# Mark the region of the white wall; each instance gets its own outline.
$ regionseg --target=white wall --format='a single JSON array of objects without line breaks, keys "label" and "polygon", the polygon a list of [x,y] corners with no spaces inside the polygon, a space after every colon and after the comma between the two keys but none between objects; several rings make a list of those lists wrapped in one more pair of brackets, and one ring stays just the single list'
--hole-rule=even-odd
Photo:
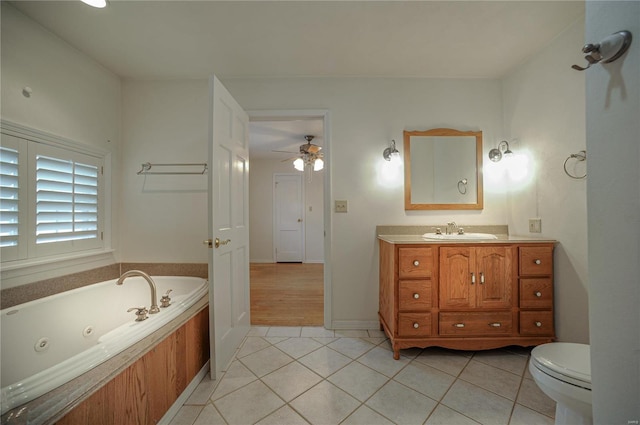
[{"label": "white wall", "polygon": [[392,139],[402,141],[402,131],[444,127],[484,131],[485,153],[502,137],[500,82],[485,80],[417,79],[345,78],[287,78],[281,79],[227,79],[222,82],[245,109],[328,109],[331,113],[331,136],[330,157],[325,159],[332,181],[332,198],[349,201],[349,213],[332,213],[332,258],[328,259],[332,266],[332,306],[333,326],[376,326],[378,306],[378,254],[375,226],[382,224],[443,224],[452,219],[461,224],[507,223],[504,195],[491,186],[485,189],[485,209],[481,211],[440,211],[404,212],[402,180],[386,186],[378,182],[378,171],[384,161],[381,154]]},{"label": "white wall", "polygon": [[[29,19],[6,2],[1,2],[1,118],[9,121],[112,153],[112,180],[110,186],[112,193],[112,210],[107,213],[115,236],[118,231],[118,218],[115,212],[118,208],[119,164],[121,84],[119,78],[88,57]],[[87,259],[73,264],[54,264],[26,272],[28,277],[17,279],[23,283],[61,275],[98,266]],[[30,98],[23,96],[22,89],[27,86],[33,90]],[[118,247],[117,235],[112,242],[113,247]]]},{"label": "white wall", "polygon": [[[584,74],[569,68],[573,63],[582,64],[584,60],[579,47],[584,45],[584,22],[581,18],[543,51],[503,80],[504,118],[505,134],[514,153],[527,153],[532,161],[536,181],[521,183],[509,182],[509,227],[515,233],[528,235],[528,218],[542,218],[542,236],[558,240],[554,257],[555,309],[555,328],[559,340],[585,343],[589,342],[588,303],[586,180],[575,180],[565,174],[563,166],[565,159],[571,154],[586,149]],[[574,170],[572,159],[567,166],[570,171],[578,173],[585,171],[584,164]]]},{"label": "white wall", "polygon": [[122,123],[123,127],[121,213],[123,219],[121,236],[122,246],[120,260],[127,262],[166,262],[207,263],[208,249],[202,242],[208,235],[207,208],[207,175],[137,175],[142,163],[206,163],[208,154],[208,114],[209,109],[208,82],[204,80],[191,81],[127,81],[123,82]]},{"label": "white wall", "polygon": [[[249,191],[250,217],[250,261],[266,263],[275,261],[273,250],[273,173],[300,173],[293,168],[292,162],[282,162],[278,160],[251,159],[250,164]],[[305,231],[305,255],[303,261],[311,263],[324,263],[324,241],[323,234],[324,228],[323,211],[324,207],[323,196],[323,175],[324,171],[314,172],[311,182],[303,174],[304,210],[303,220]]]},{"label": "white wall", "polygon": [[638,423],[640,417],[640,170],[640,2],[589,1],[586,5],[586,41],[595,43],[612,33],[623,29],[632,32],[634,39],[629,50],[622,59],[608,65],[597,65],[586,71],[586,106],[587,151],[589,155],[589,174],[587,182],[589,249],[589,308],[594,424],[623,424]]}]

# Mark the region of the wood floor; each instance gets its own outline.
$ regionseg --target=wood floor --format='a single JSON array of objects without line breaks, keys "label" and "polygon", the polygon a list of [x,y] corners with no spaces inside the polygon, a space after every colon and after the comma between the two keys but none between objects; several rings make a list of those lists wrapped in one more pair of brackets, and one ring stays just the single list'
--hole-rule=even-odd
[{"label": "wood floor", "polygon": [[291,263],[250,263],[250,271],[251,325],[285,326],[322,326],[324,322],[324,303],[323,264]]}]

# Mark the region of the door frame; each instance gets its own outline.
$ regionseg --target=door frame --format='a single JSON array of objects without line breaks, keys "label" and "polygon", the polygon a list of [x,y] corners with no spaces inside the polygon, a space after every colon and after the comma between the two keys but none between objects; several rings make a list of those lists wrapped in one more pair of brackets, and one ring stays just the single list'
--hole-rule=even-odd
[{"label": "door frame", "polygon": [[301,213],[300,216],[303,220],[300,231],[300,244],[301,262],[304,263],[306,259],[306,234],[305,232],[306,220],[304,220],[305,208],[305,187],[303,175],[296,173],[274,173],[272,182],[273,194],[273,235],[273,257],[277,263],[278,262],[277,249],[279,237],[276,235],[278,230],[278,218],[277,213],[278,209],[276,191],[276,183],[279,176],[294,176],[300,178],[301,201],[300,209]]},{"label": "door frame", "polygon": [[284,110],[279,109],[275,110],[245,110],[249,117],[249,121],[282,121],[300,119],[309,119],[314,118],[323,120],[323,135],[324,141],[323,148],[325,165],[323,176],[323,195],[324,203],[323,214],[324,236],[324,265],[323,269],[324,289],[324,326],[327,330],[332,328],[332,311],[331,304],[332,296],[331,263],[331,246],[332,236],[331,207],[332,194],[331,177],[331,115],[329,110],[325,109],[300,109]]}]

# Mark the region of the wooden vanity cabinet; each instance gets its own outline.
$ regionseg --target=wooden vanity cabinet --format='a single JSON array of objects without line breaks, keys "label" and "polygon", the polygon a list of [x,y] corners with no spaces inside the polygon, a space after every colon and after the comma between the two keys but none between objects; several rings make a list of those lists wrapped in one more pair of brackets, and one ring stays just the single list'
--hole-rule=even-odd
[{"label": "wooden vanity cabinet", "polygon": [[512,345],[530,346],[554,341],[553,316],[553,243],[530,244],[526,243],[454,243],[395,244],[380,239],[380,305],[379,316],[381,327],[390,338],[395,359],[399,359],[399,350],[404,348],[437,346],[465,350],[480,350]]}]

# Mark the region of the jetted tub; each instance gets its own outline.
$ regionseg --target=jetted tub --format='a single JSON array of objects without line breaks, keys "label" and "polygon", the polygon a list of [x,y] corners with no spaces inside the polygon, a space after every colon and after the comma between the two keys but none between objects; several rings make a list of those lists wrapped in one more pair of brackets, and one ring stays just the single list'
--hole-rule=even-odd
[{"label": "jetted tub", "polygon": [[0,311],[1,337],[1,397],[2,413],[34,399],[79,376],[112,357],[164,326],[202,298],[209,291],[206,279],[190,277],[153,277],[159,298],[170,289],[171,305],[156,314],[149,314],[147,320],[136,322],[136,311],[126,312],[133,307],[150,307],[151,293],[149,285],[143,277],[128,277],[121,286],[116,285],[116,279],[91,285],[8,308]]}]

